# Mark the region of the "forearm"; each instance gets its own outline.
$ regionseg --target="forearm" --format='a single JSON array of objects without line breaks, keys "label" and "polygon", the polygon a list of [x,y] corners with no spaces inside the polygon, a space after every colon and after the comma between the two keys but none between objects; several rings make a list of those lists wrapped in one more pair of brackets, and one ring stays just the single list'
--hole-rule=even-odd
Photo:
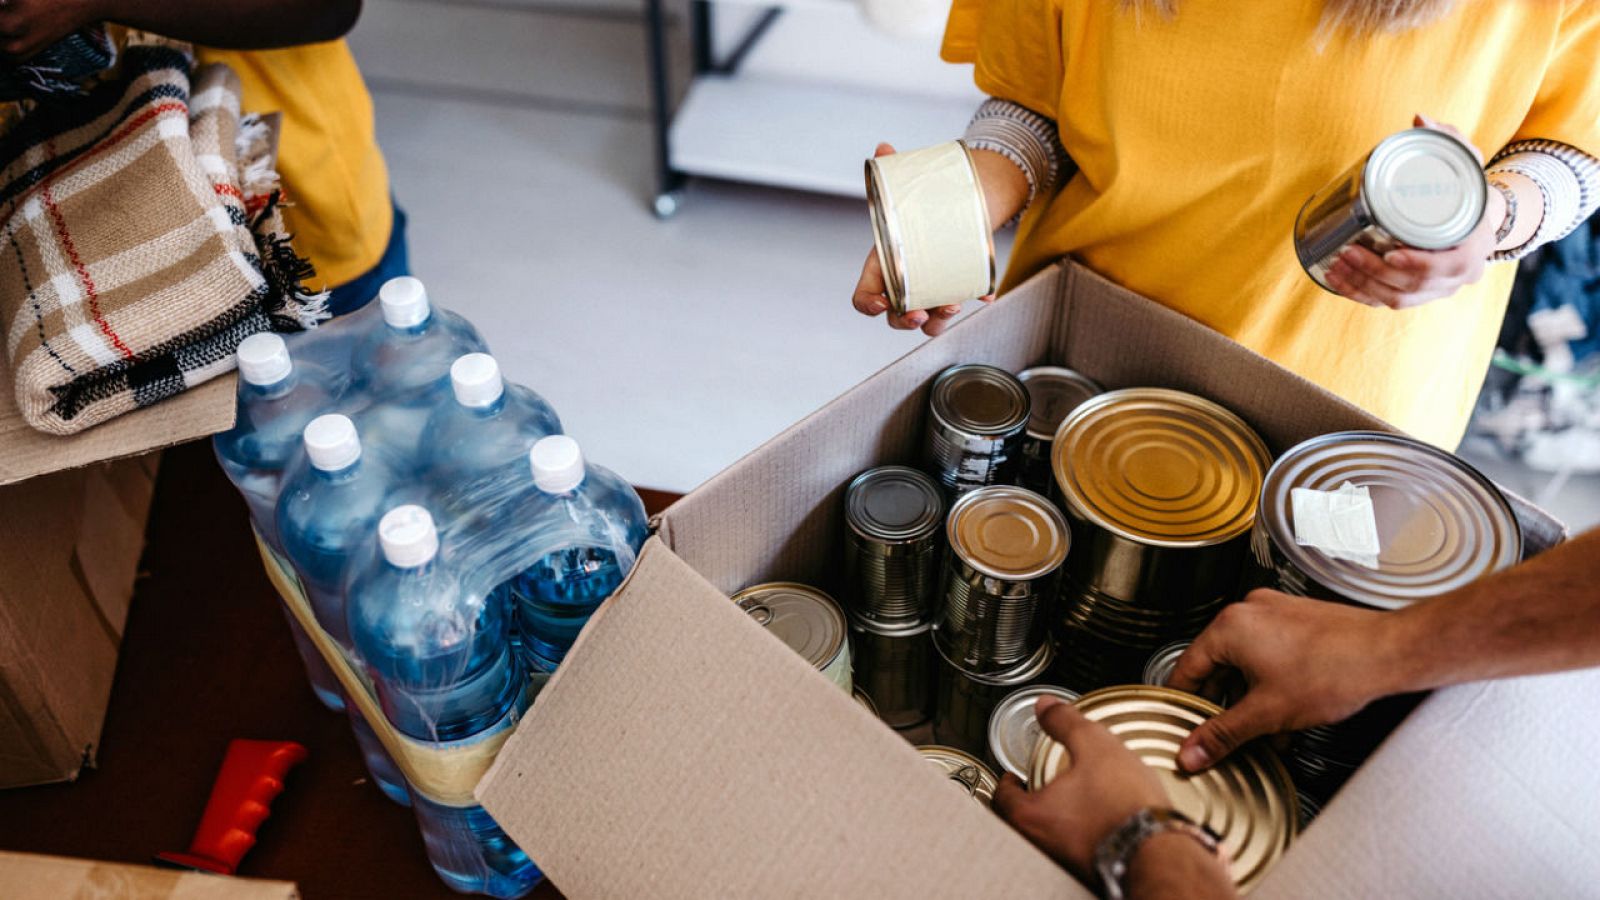
[{"label": "forearm", "polygon": [[982,187],[991,229],[997,229],[1012,219],[1027,205],[1030,195],[1030,186],[1025,173],[1012,161],[999,153],[985,150],[974,150],[972,154],[979,181]]},{"label": "forearm", "polygon": [[1223,865],[1192,838],[1183,834],[1168,833],[1156,835],[1148,839],[1131,861],[1124,881],[1125,895],[1131,900],[1216,900],[1237,897],[1231,879]]},{"label": "forearm", "polygon": [[360,14],[361,0],[158,0],[98,0],[97,19],[209,47],[224,49],[266,49],[333,40],[346,35]]},{"label": "forearm", "polygon": [[1050,119],[1016,103],[998,98],[988,98],[977,110],[962,137],[975,155],[982,154],[987,158],[980,165],[980,175],[986,175],[985,188],[1002,194],[990,200],[991,226],[997,229],[1011,222],[1027,207],[1034,197],[1052,192],[1070,163],[1060,142],[1056,124]]}]

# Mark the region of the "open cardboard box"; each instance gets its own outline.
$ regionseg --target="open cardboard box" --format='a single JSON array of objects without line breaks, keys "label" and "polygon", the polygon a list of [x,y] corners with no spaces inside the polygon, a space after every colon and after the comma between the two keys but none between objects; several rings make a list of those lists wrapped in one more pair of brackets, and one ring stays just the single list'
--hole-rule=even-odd
[{"label": "open cardboard box", "polygon": [[289,882],[243,878],[190,871],[71,858],[0,851],[0,885],[7,900],[63,900],[67,898],[113,898],[117,900],[297,900],[300,895],[294,884]]},{"label": "open cardboard box", "polygon": [[[765,580],[795,580],[832,588],[840,571],[843,485],[865,467],[917,459],[927,386],[949,364],[983,361],[1015,371],[1042,362],[1068,365],[1111,387],[1154,385],[1185,389],[1221,402],[1253,424],[1277,452],[1318,433],[1355,428],[1389,429],[1383,423],[1192,321],[1114,286],[1076,264],[1050,270],[889,366],[715,477],[666,511],[627,583],[598,613],[478,786],[477,798],[571,897],[1086,897],[1086,891],[1006,825],[939,777],[902,737],[883,725],[728,601],[730,591]],[[1458,687],[1438,692],[1420,707],[1342,791],[1255,892],[1262,897],[1484,896],[1557,897],[1591,894],[1600,882],[1600,771],[1590,759],[1600,743],[1600,671]],[[1514,499],[1532,553],[1563,538],[1559,522]]]}]

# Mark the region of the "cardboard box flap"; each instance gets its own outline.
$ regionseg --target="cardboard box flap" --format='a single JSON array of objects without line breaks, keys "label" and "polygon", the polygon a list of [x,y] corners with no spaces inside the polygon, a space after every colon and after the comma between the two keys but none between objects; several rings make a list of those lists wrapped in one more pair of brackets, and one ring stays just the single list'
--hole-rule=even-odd
[{"label": "cardboard box flap", "polygon": [[1436,692],[1395,732],[1341,791],[1251,897],[1272,900],[1283,898],[1461,897],[1506,896],[1547,898],[1593,896],[1600,881],[1600,855],[1594,844],[1600,829],[1600,768],[1591,763],[1600,741],[1600,671],[1593,671],[1465,685]]},{"label": "cardboard box flap", "polygon": [[26,424],[16,406],[14,388],[6,367],[0,364],[0,472],[0,486],[50,472],[79,467],[95,462],[137,455],[232,428],[235,415],[235,377],[231,374],[218,377],[182,394],[145,409],[134,411],[72,436],[63,437],[44,434]]},{"label": "cardboard box flap", "polygon": [[119,900],[295,900],[300,896],[294,884],[288,882],[241,878],[136,865],[0,851],[0,881],[8,900],[61,900],[65,898],[115,898]]},{"label": "cardboard box flap", "polygon": [[652,538],[625,587],[601,609],[479,786],[477,797],[568,896],[681,898],[783,896],[1088,897],[1062,870],[933,771],[911,747],[759,626],[662,544]]}]

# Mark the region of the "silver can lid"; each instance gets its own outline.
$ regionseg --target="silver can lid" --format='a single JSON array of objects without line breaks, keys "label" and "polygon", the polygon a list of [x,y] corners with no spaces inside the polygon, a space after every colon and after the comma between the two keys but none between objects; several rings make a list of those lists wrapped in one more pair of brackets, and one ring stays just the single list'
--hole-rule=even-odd
[{"label": "silver can lid", "polygon": [[998,786],[998,778],[983,762],[962,750],[942,745],[923,745],[916,748],[929,764],[935,767],[958,788],[985,807],[991,806],[994,791]]},{"label": "silver can lid", "polygon": [[1095,381],[1071,369],[1051,366],[1041,366],[1025,370],[1016,377],[1023,383],[1030,398],[1031,410],[1026,430],[1029,437],[1044,441],[1052,441],[1062,421],[1081,404],[1090,398],[1104,392],[1103,388]]},{"label": "silver can lid", "polygon": [[1402,131],[1383,140],[1369,156],[1363,175],[1363,196],[1375,222],[1404,244],[1427,250],[1443,249],[1459,244],[1477,227],[1486,206],[1487,185],[1480,162],[1471,149],[1454,137],[1435,129],[1418,127]]},{"label": "silver can lid", "polygon": [[[1510,505],[1493,483],[1466,463],[1442,450],[1408,437],[1376,432],[1339,432],[1315,437],[1288,450],[1268,471],[1261,495],[1259,517],[1277,550],[1301,573],[1348,601],[1375,608],[1394,609],[1452,590],[1521,560],[1522,532]],[[1380,549],[1373,560],[1337,559],[1320,550],[1296,542],[1292,492],[1298,488],[1334,492],[1347,483],[1368,491]]]},{"label": "silver can lid", "polygon": [[1152,654],[1143,671],[1143,683],[1150,686],[1167,687],[1179,659],[1192,643],[1188,639],[1168,644],[1158,649]]},{"label": "silver can lid", "polygon": [[1027,783],[1029,758],[1043,733],[1034,712],[1034,706],[1040,697],[1051,696],[1072,704],[1079,699],[1079,694],[1065,688],[1048,685],[1035,685],[1022,688],[1005,696],[994,709],[989,722],[988,739],[991,757],[1004,769]]},{"label": "silver can lid", "polygon": [[864,471],[850,483],[846,492],[846,520],[852,531],[872,541],[898,543],[918,540],[937,534],[944,517],[944,500],[942,492],[930,477],[917,469],[901,466],[884,466]]},{"label": "silver can lid", "polygon": [[829,595],[818,589],[797,583],[777,582],[748,587],[731,598],[758,623],[821,671],[838,656],[846,641],[846,618],[841,608]]},{"label": "silver can lid", "polygon": [[935,418],[948,427],[959,432],[980,436],[1004,435],[1016,431],[1029,419],[1030,403],[1027,391],[1017,377],[1002,369],[982,364],[967,364],[947,368],[934,381],[931,392],[930,409]]},{"label": "silver can lid", "polygon": [[967,565],[988,576],[1013,581],[1031,580],[1047,575],[1059,567],[1067,556],[1072,536],[1065,518],[1052,503],[1033,491],[1013,486],[990,486],[965,493],[952,507],[946,527],[950,549]]},{"label": "silver can lid", "polygon": [[1056,650],[1054,642],[1046,638],[1031,656],[1011,668],[992,673],[976,673],[969,670],[959,662],[951,659],[938,640],[931,642],[943,663],[970,680],[980,684],[999,687],[1018,687],[1037,680],[1043,676],[1055,662]]},{"label": "silver can lid", "polygon": [[847,614],[850,629],[884,638],[899,639],[914,637],[931,631],[934,627],[934,620],[904,622],[898,623],[869,619],[851,612]]}]

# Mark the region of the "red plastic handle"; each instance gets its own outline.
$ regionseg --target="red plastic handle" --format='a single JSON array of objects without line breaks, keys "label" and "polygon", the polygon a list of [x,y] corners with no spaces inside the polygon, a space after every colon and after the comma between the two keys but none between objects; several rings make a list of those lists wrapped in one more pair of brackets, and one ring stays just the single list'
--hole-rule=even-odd
[{"label": "red plastic handle", "polygon": [[223,765],[214,784],[199,828],[187,852],[158,854],[157,859],[172,865],[232,875],[245,854],[255,844],[257,829],[270,813],[270,804],[283,790],[285,777],[290,769],[307,758],[309,752],[302,744],[286,741],[263,741],[236,739],[230,742]]}]

